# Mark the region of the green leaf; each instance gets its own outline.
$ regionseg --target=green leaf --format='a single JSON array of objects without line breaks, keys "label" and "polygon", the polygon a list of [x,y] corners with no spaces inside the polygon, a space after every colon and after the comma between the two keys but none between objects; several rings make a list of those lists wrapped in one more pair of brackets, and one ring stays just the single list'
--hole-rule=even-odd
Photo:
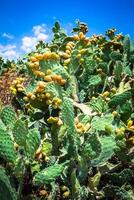
[{"label": "green leaf", "polygon": [[46,154],[47,156],[51,154],[52,150],[52,143],[48,141],[44,141],[42,147],[42,153]]},{"label": "green leaf", "polygon": [[54,66],[53,64],[53,73],[60,75],[64,78],[65,78],[65,79],[69,77],[69,75],[67,71],[63,66],[59,64],[55,64]]},{"label": "green leaf", "polygon": [[1,119],[0,120],[0,129],[4,130],[5,131],[6,131],[6,127],[4,123],[3,123]]},{"label": "green leaf", "polygon": [[122,63],[120,61],[116,61],[115,68],[114,66],[114,71],[115,79],[120,81],[121,80],[121,76],[123,69]]},{"label": "green leaf", "polygon": [[26,93],[30,92],[34,92],[33,91],[36,87],[37,86],[36,81],[35,83],[32,79],[31,83],[30,81],[26,87]]},{"label": "green leaf", "polygon": [[124,104],[120,106],[119,112],[121,116],[121,120],[124,122],[126,122],[130,117],[132,113],[132,106],[130,102],[128,102],[124,103]]},{"label": "green leaf", "polygon": [[3,122],[6,126],[12,126],[15,122],[16,118],[16,114],[14,110],[11,106],[5,106],[2,110],[0,114],[1,118]]},{"label": "green leaf", "polygon": [[62,98],[63,94],[63,88],[56,83],[48,83],[45,89],[46,92],[50,92],[53,96],[57,97]]},{"label": "green leaf", "polygon": [[110,53],[110,58],[114,61],[121,60],[122,58],[122,54],[116,51],[114,51]]},{"label": "green leaf", "polygon": [[38,130],[39,129],[34,128],[34,129],[29,130],[27,135],[26,142],[26,152],[29,156],[30,158],[34,158],[34,156],[39,146],[41,141],[40,134]]},{"label": "green leaf", "polygon": [[96,86],[100,84],[101,82],[102,81],[100,76],[98,75],[92,75],[91,77],[90,75],[88,82],[90,87],[91,86]]},{"label": "green leaf", "polygon": [[24,120],[18,119],[14,125],[12,132],[13,132],[13,135],[17,144],[21,146],[25,146],[26,141],[26,137],[28,133],[28,129],[26,123],[27,122],[22,121]]},{"label": "green leaf", "polygon": [[129,35],[126,35],[123,41],[124,46],[123,44],[124,51],[125,53],[129,53],[130,51],[130,39]]},{"label": "green leaf", "polygon": [[69,154],[74,154],[76,156],[78,149],[79,144],[80,146],[80,138],[79,138],[77,133],[76,133],[74,121],[74,108],[72,103],[70,99],[66,97],[63,99],[62,112],[62,117],[64,122],[67,127],[67,137],[69,141],[69,150],[68,148]]},{"label": "green leaf", "polygon": [[124,73],[128,75],[128,76],[132,76],[133,72],[131,70],[129,66],[125,66],[127,67],[124,67]]},{"label": "green leaf", "polygon": [[76,77],[72,75],[71,77],[70,75],[69,82],[68,80],[69,84],[68,89],[70,89],[70,94],[76,102],[77,100],[78,102],[78,83]]},{"label": "green leaf", "polygon": [[58,31],[60,29],[60,25],[58,21],[56,21],[55,23],[55,27]]},{"label": "green leaf", "polygon": [[112,124],[113,120],[113,115],[111,114],[107,114],[107,115],[100,117],[96,116],[92,119],[91,124],[92,129],[94,129],[100,131],[105,131],[105,127]]},{"label": "green leaf", "polygon": [[70,99],[66,97],[65,97],[63,102],[62,109],[62,117],[64,121],[64,122],[69,128],[74,130],[75,129],[74,122],[74,108],[72,103]]},{"label": "green leaf", "polygon": [[100,153],[101,151],[101,146],[98,135],[99,134],[93,133],[89,138],[83,145],[82,152],[83,157],[87,160],[95,159]]},{"label": "green leaf", "polygon": [[114,149],[116,148],[116,143],[113,137],[109,136],[104,136],[99,138],[101,146],[101,152],[97,158],[93,160],[91,160],[91,166],[100,166],[106,163],[111,157],[114,153]]},{"label": "green leaf", "polygon": [[89,74],[88,75],[93,73],[96,67],[96,64],[94,60],[88,57],[85,58],[85,64],[84,62],[85,66],[85,73]]},{"label": "green leaf", "polygon": [[126,183],[127,181],[127,183],[131,181],[133,176],[133,173],[131,169],[125,169],[123,170],[119,173],[115,173],[117,172],[109,174],[108,175],[109,179],[111,180],[112,184],[120,186]]},{"label": "green leaf", "polygon": [[0,132],[0,157],[5,159],[7,161],[14,163],[16,158],[16,153],[15,151],[13,142],[10,135],[8,134],[9,133],[1,129]]},{"label": "green leaf", "polygon": [[0,167],[0,200],[17,200],[17,197],[15,189],[12,187],[8,176],[7,176],[4,168]]},{"label": "green leaf", "polygon": [[123,188],[121,188],[117,186],[110,185],[106,185],[103,189],[104,192],[106,197],[112,199],[110,198],[114,199],[117,198],[115,199],[122,200],[134,200],[134,194],[132,190],[131,191],[127,191]]},{"label": "green leaf", "polygon": [[49,184],[55,181],[57,177],[58,178],[61,175],[64,169],[68,162],[67,160],[67,162],[60,164],[55,164],[52,166],[48,167],[43,170],[39,172],[35,175],[33,180],[34,184],[40,186],[45,184]]},{"label": "green leaf", "polygon": [[107,108],[106,103],[102,97],[98,97],[97,99],[91,99],[90,103],[89,104],[93,110],[99,112],[103,112],[106,108],[106,106]]},{"label": "green leaf", "polygon": [[131,91],[127,90],[129,91],[122,92],[124,93],[114,95],[110,100],[108,103],[109,106],[111,107],[121,105],[131,98]]}]

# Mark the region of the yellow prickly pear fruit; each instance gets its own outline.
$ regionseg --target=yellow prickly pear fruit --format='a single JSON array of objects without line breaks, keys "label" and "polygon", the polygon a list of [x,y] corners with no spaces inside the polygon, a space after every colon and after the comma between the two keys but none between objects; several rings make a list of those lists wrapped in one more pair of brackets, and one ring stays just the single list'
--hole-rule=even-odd
[{"label": "yellow prickly pear fruit", "polygon": [[28,65],[30,68],[34,68],[35,67],[34,63],[30,62],[29,61]]},{"label": "yellow prickly pear fruit", "polygon": [[31,100],[35,100],[36,98],[36,96],[34,94],[31,96]]},{"label": "yellow prickly pear fruit", "polygon": [[46,94],[45,92],[45,97],[48,98],[52,97],[51,96],[51,95],[48,91]]},{"label": "yellow prickly pear fruit", "polygon": [[48,192],[45,190],[40,190],[39,193],[40,196],[44,196],[44,197],[48,196]]},{"label": "yellow prickly pear fruit", "polygon": [[80,39],[78,35],[74,35],[73,38],[76,42],[77,41]]},{"label": "yellow prickly pear fruit", "polygon": [[30,97],[34,94],[32,92],[28,92],[27,95],[27,97],[32,98]]},{"label": "yellow prickly pear fruit", "polygon": [[34,67],[36,67],[34,68],[39,67],[39,61],[35,61],[37,62],[34,62]]},{"label": "yellow prickly pear fruit", "polygon": [[111,92],[116,93],[117,90],[114,86],[111,90]]},{"label": "yellow prickly pear fruit", "polygon": [[81,58],[81,54],[79,54],[81,53],[77,54],[77,58],[80,59]]},{"label": "yellow prickly pear fruit", "polygon": [[107,97],[108,97],[110,93],[107,91],[103,93],[102,96],[106,98]]},{"label": "yellow prickly pear fruit", "polygon": [[80,40],[81,40],[85,38],[85,34],[84,36],[83,32],[79,32],[78,37],[79,35]]},{"label": "yellow prickly pear fruit", "polygon": [[65,85],[66,81],[65,79],[62,79],[59,81],[60,85],[63,85],[61,86]]},{"label": "yellow prickly pear fruit", "polygon": [[47,105],[51,105],[52,103],[52,101],[51,100],[47,100],[46,103]]},{"label": "yellow prickly pear fruit", "polygon": [[79,62],[80,62],[80,64],[84,63],[84,58],[81,58]]},{"label": "yellow prickly pear fruit", "polygon": [[70,53],[72,50],[72,49],[69,44],[68,46],[67,44],[66,49],[67,51],[68,49]]},{"label": "yellow prickly pear fruit", "polygon": [[24,92],[26,90],[22,87],[18,87],[17,90],[19,92]]},{"label": "yellow prickly pear fruit", "polygon": [[69,197],[70,193],[71,192],[67,191],[63,193],[63,197],[64,199]]},{"label": "yellow prickly pear fruit", "polygon": [[68,189],[68,187],[64,185],[61,187],[62,192],[63,191],[67,191]]},{"label": "yellow prickly pear fruit", "polygon": [[118,114],[118,112],[117,111],[113,111],[112,114],[115,118]]},{"label": "yellow prickly pear fruit", "polygon": [[70,55],[71,53],[71,51],[67,50],[64,52]]},{"label": "yellow prickly pear fruit", "polygon": [[71,58],[67,59],[64,61],[64,65],[68,65],[70,63],[70,59]]},{"label": "yellow prickly pear fruit", "polygon": [[130,128],[133,124],[133,122],[130,118],[127,123],[127,127]]},{"label": "yellow prickly pear fruit", "polygon": [[35,58],[38,60],[43,60],[44,56],[43,58],[43,54],[37,54],[39,53],[35,54]]},{"label": "yellow prickly pear fruit", "polygon": [[38,59],[33,56],[32,56],[28,59],[32,62],[36,62],[37,60]]},{"label": "yellow prickly pear fruit", "polygon": [[64,53],[63,56],[64,59],[66,59],[70,58],[70,55],[66,53]]},{"label": "yellow prickly pear fruit", "polygon": [[57,123],[59,120],[59,118],[57,117],[50,117],[47,119],[48,123]]},{"label": "yellow prickly pear fruit", "polygon": [[52,74],[52,70],[51,69],[47,69],[49,70],[46,70],[46,74],[48,75]]},{"label": "yellow prickly pear fruit", "polygon": [[50,75],[48,75],[44,77],[44,80],[48,82],[51,82],[52,80],[52,79]]},{"label": "yellow prickly pear fruit", "polygon": [[83,54],[88,50],[86,49],[82,49],[78,52],[81,54]]},{"label": "yellow prickly pear fruit", "polygon": [[24,99],[23,100],[26,102],[30,101],[28,100],[30,99],[26,96],[22,98]]},{"label": "yellow prickly pear fruit", "polygon": [[45,87],[45,83],[43,81],[39,81],[37,84],[38,87],[44,89]]}]

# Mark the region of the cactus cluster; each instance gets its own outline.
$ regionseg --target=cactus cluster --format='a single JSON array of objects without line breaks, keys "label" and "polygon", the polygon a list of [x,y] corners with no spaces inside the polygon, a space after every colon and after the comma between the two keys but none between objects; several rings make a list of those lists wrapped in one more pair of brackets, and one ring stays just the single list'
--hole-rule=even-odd
[{"label": "cactus cluster", "polygon": [[[52,29],[53,33],[52,41],[48,43],[40,42],[37,45],[35,50],[29,53],[21,60],[11,62],[0,59],[0,96],[1,100],[0,113],[0,199],[5,200],[44,199],[63,200],[61,199],[82,200],[94,199],[111,200],[115,199],[124,200],[134,199],[134,185],[133,181],[134,175],[133,167],[134,161],[134,82],[134,44],[128,35],[124,35],[116,32],[114,28],[107,30],[105,35],[98,35],[88,36],[88,28],[85,23],[77,21],[76,26],[73,30],[71,35],[67,35],[57,21]],[[10,96],[9,100],[4,100]]]}]

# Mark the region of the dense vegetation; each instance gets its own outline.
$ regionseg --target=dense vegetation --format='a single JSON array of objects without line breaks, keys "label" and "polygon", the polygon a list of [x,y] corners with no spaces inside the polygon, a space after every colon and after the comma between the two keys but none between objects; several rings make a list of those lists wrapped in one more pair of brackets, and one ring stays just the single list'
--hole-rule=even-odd
[{"label": "dense vegetation", "polygon": [[63,199],[80,200],[134,200],[134,123],[134,44],[129,37],[121,34],[115,34],[116,29],[109,29],[105,36],[101,35],[86,36],[88,29],[86,24],[78,22],[76,28],[73,29],[71,36],[67,36],[63,29],[62,29],[57,21],[52,29],[53,33],[52,41],[48,43],[40,42],[36,45],[36,50],[24,56],[21,60],[15,61],[11,61],[0,59],[0,97],[1,101],[0,110],[0,200],[59,200]]}]

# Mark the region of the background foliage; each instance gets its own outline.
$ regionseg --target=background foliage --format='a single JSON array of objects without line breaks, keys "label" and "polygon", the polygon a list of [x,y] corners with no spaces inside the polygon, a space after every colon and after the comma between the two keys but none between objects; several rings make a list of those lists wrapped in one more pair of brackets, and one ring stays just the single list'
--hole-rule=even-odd
[{"label": "background foliage", "polygon": [[16,62],[0,59],[0,97],[1,99],[0,124],[0,199],[3,200],[27,199],[36,200],[46,199],[50,200],[71,199],[75,199],[79,200],[83,199],[134,200],[134,185],[133,181],[134,175],[134,126],[133,122],[134,118],[134,53],[134,44],[129,37],[121,34],[115,34],[116,30],[112,29],[107,30],[106,35],[94,35],[90,38],[86,36],[88,29],[87,25],[78,21],[72,32],[72,36],[67,36],[57,21],[52,29],[53,33],[53,40],[49,43],[38,42],[35,50]]}]

